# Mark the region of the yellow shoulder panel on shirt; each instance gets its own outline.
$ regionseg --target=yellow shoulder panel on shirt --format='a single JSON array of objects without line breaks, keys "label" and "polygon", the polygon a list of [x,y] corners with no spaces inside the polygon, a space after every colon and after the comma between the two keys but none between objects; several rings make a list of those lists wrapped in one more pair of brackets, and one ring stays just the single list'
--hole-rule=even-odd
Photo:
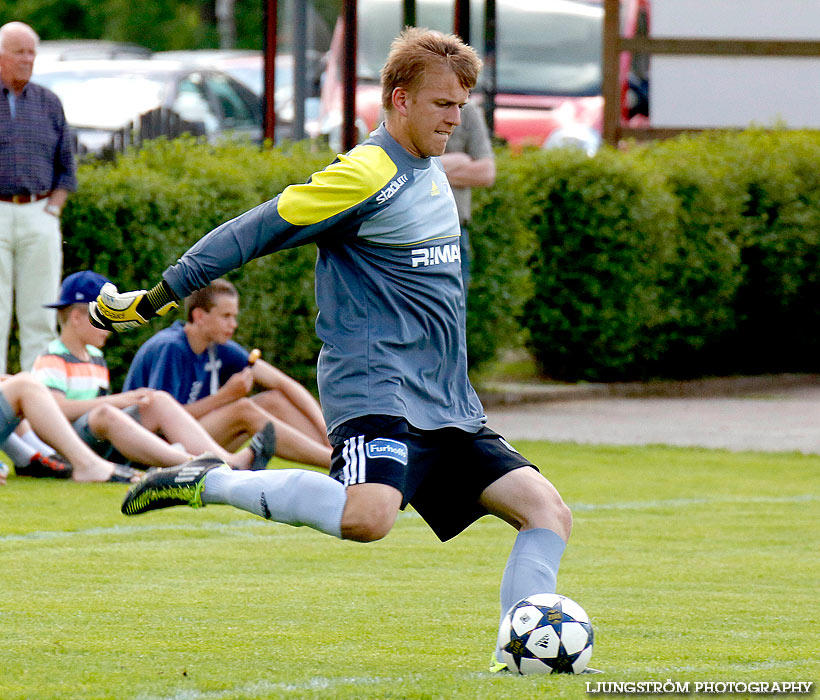
[{"label": "yellow shoulder panel on shirt", "polygon": [[364,201],[385,186],[397,174],[397,167],[382,148],[374,145],[364,145],[355,148],[347,154],[338,156],[338,161],[313,175],[310,183],[288,186],[279,197],[277,211],[284,220],[293,225],[306,226],[326,220]]}]

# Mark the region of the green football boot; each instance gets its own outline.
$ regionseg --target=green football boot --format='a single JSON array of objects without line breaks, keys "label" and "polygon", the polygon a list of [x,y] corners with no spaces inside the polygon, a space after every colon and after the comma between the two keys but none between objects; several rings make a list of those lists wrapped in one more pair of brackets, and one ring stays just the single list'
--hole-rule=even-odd
[{"label": "green football boot", "polygon": [[212,469],[226,465],[221,459],[206,453],[180,466],[152,470],[129,490],[123,502],[121,510],[124,515],[134,515],[157,509],[180,505],[188,505],[195,508],[203,507],[201,496],[204,485],[205,474]]}]

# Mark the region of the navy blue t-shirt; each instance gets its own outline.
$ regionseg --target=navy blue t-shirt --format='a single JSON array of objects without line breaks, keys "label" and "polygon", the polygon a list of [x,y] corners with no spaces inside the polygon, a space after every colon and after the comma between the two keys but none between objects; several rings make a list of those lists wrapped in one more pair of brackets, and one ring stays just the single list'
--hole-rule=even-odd
[{"label": "navy blue t-shirt", "polygon": [[234,341],[219,345],[212,345],[202,353],[196,355],[191,348],[181,322],[177,321],[170,327],[160,331],[143,344],[135,355],[124,384],[123,391],[146,387],[168,392],[182,404],[192,403],[216,392],[232,375],[248,366],[248,351]]}]

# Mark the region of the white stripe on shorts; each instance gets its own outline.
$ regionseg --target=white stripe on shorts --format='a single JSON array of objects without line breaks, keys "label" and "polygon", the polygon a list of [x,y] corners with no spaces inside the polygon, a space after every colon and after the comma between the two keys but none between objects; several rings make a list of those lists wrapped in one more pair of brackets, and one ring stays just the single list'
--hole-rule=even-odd
[{"label": "white stripe on shorts", "polygon": [[342,454],[344,460],[343,473],[343,485],[346,487],[352,484],[361,483],[365,483],[366,473],[366,460],[364,448],[364,435],[345,439]]},{"label": "white stripe on shorts", "polygon": [[358,440],[357,449],[358,453],[359,473],[357,483],[364,483],[366,480],[366,458],[364,446],[364,435],[359,435]]}]

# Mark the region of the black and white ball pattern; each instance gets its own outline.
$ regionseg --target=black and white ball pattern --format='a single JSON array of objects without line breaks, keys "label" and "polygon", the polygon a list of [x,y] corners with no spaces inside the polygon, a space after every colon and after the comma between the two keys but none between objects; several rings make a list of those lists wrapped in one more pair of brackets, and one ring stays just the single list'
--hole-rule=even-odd
[{"label": "black and white ball pattern", "polygon": [[581,606],[563,595],[546,593],[532,595],[516,603],[505,616],[500,626],[499,635],[500,660],[507,664],[510,671],[522,674],[582,673],[589,663],[593,647],[593,630],[588,616]]}]

